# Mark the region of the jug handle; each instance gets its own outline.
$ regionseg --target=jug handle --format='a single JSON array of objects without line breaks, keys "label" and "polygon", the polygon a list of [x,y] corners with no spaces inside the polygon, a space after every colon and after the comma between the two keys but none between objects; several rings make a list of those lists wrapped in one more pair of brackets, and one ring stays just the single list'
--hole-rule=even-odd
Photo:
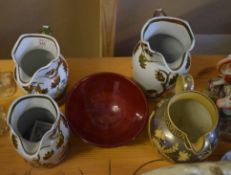
[{"label": "jug handle", "polygon": [[149,139],[151,142],[152,143],[153,143],[152,140],[151,134],[152,136],[151,131],[151,122],[153,118],[155,115],[155,110],[153,110],[149,117],[148,124],[148,135]]},{"label": "jug handle", "polygon": [[167,16],[163,9],[161,8],[157,8],[154,13],[153,16],[154,17],[156,17]]},{"label": "jug handle", "polygon": [[194,90],[194,82],[193,78],[190,74],[187,74],[183,75],[179,75],[176,81],[175,92],[176,94],[179,93],[186,91],[190,91]]}]

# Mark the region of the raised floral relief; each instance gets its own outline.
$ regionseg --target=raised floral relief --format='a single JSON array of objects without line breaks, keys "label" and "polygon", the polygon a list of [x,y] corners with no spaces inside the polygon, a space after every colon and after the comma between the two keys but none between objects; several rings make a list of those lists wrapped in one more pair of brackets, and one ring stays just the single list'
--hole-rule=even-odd
[{"label": "raised floral relief", "polygon": [[[36,158],[29,162],[31,165],[37,168],[42,167],[52,167],[55,165],[51,163],[41,163],[40,157],[39,153],[37,157],[38,158]],[[49,159],[53,154],[50,152],[49,152],[44,156],[45,158],[46,159],[42,158],[45,160]]]},{"label": "raised floral relief", "polygon": [[55,88],[59,85],[60,81],[60,76],[58,74],[54,79],[52,83],[51,84],[51,88]]},{"label": "raised floral relief", "polygon": [[41,88],[40,84],[42,83],[38,84],[40,83],[33,83],[33,85],[25,86],[22,87],[29,93],[35,92],[43,94],[47,94],[48,93],[48,89],[46,88]]},{"label": "raised floral relief", "polygon": [[52,150],[50,151],[49,151],[44,155],[43,160],[47,160],[53,156],[54,155],[54,151]]},{"label": "raised floral relief", "polygon": [[[158,70],[155,75],[156,79],[161,82],[165,82],[166,78],[165,78],[167,74],[166,72],[162,70]],[[164,76],[164,74],[165,74],[165,75]]]},{"label": "raised floral relief", "polygon": [[161,132],[163,131],[158,129],[156,130],[155,131],[155,137],[159,139],[160,140],[165,140],[165,136],[163,132]]},{"label": "raised floral relief", "polygon": [[154,144],[155,144],[162,154],[164,154],[168,159],[172,160],[171,157],[173,156],[177,158],[177,161],[182,162],[189,161],[191,156],[191,154],[186,151],[181,149],[179,143],[168,143],[168,141],[166,137],[164,132],[163,132],[161,128],[157,128],[157,129],[153,131],[153,133],[152,140]]},{"label": "raised floral relief", "polygon": [[59,133],[56,147],[58,150],[64,143],[64,137],[62,132],[60,129]]},{"label": "raised floral relief", "polygon": [[152,55],[147,47],[147,46],[142,43],[137,44],[140,45],[142,51],[141,52],[139,56],[139,63],[141,68],[145,69],[146,67],[147,62],[153,62],[153,61],[148,59],[147,57],[148,55],[151,59]]},{"label": "raised floral relief", "polygon": [[188,161],[190,157],[190,154],[185,151],[179,151],[178,156],[178,161]]},{"label": "raised floral relief", "polygon": [[171,86],[176,83],[176,82],[178,75],[179,74],[176,74],[171,77],[173,78],[170,78],[169,82],[169,86]]},{"label": "raised floral relief", "polygon": [[139,63],[141,68],[145,69],[146,68],[146,64],[148,61],[144,54],[142,52],[139,57]]},{"label": "raised floral relief", "polygon": [[[166,71],[162,70],[157,70],[155,73],[155,79],[159,81],[161,83],[162,87],[163,88],[161,93],[162,93],[166,91],[168,87],[170,87],[175,84],[176,80],[178,76],[178,74],[173,74],[171,72],[167,73]],[[172,78],[171,76],[172,75]]]},{"label": "raised floral relief", "polygon": [[179,149],[179,145],[180,144],[176,143],[171,146],[167,146],[166,141],[167,143],[165,135],[161,129],[159,128],[158,130],[157,128],[154,132],[154,137],[152,139],[153,141],[161,151],[162,152],[165,154],[169,154],[177,152]]}]

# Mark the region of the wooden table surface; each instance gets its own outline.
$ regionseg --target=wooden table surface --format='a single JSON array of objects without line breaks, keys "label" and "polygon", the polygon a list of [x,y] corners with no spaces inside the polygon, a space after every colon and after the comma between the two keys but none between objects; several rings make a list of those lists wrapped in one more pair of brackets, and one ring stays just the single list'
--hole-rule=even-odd
[{"label": "wooden table surface", "polygon": [[[150,143],[147,134],[147,128],[145,128],[139,137],[134,141],[126,145],[114,148],[100,148],[82,141],[78,136],[72,135],[71,140],[70,148],[66,157],[65,160],[55,167],[53,168],[33,168],[22,159],[16,152],[11,145],[9,137],[9,133],[0,137],[0,175],[46,175],[124,175],[140,174],[140,173],[150,169],[173,164],[165,160]],[[70,74],[68,90],[72,87],[74,83],[78,81],[85,76],[97,72],[114,72],[119,73],[131,78],[131,58],[125,57],[119,58],[71,58],[67,59],[69,66]],[[194,76],[196,90],[203,90],[206,86],[209,79],[217,75],[216,66],[217,61],[225,56],[193,56],[191,69],[190,73]],[[206,160],[219,160],[223,154],[231,148],[231,143],[220,141],[215,152]],[[14,66],[12,60],[0,60],[0,71],[12,71]],[[14,97],[6,99],[0,99],[0,104],[7,106],[11,103],[12,100],[18,96],[23,95],[19,88]],[[155,102],[160,99],[148,99],[150,113],[155,107]],[[60,110],[64,110],[64,106],[62,106]],[[163,159],[160,161],[156,160]]]}]

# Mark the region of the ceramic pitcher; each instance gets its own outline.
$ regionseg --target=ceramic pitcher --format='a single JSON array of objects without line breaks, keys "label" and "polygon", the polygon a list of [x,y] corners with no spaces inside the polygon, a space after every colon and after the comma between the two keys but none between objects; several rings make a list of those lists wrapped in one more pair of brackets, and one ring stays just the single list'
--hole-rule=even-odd
[{"label": "ceramic pitcher", "polygon": [[220,119],[219,124],[220,122],[220,134],[221,138],[225,140],[230,142],[231,140],[231,127],[230,129],[231,121],[231,55],[229,55],[229,56],[218,61],[217,66],[218,76],[217,76],[209,81],[207,90],[208,94],[216,103],[219,110]]},{"label": "ceramic pitcher", "polygon": [[190,52],[194,46],[195,39],[192,31],[188,23],[182,19],[166,16],[162,9],[157,9],[155,13],[153,18],[149,19],[145,24],[142,29],[139,41],[133,52],[133,57],[132,61],[133,67],[133,77],[136,82],[140,85],[148,96],[153,97],[160,95],[175,84],[176,79],[179,74],[184,74],[188,72],[191,63],[191,59]]},{"label": "ceramic pitcher", "polygon": [[217,106],[223,110],[223,112],[227,114],[227,115],[231,115],[231,98],[230,100],[231,94],[231,55],[229,55],[229,56],[220,60],[217,64],[217,68],[219,75],[209,81],[208,88],[209,94],[214,101],[216,101]]},{"label": "ceramic pitcher", "polygon": [[24,34],[19,37],[13,48],[12,53],[12,57],[15,64],[15,77],[16,81],[20,87],[28,93],[34,93],[45,94],[49,95],[53,98],[58,101],[61,99],[64,94],[67,85],[68,75],[68,69],[67,64],[63,56],[61,55],[59,46],[55,38],[51,36],[44,34]]},{"label": "ceramic pitcher", "polygon": [[193,79],[189,74],[184,76],[180,76],[177,80],[176,87],[176,93],[172,98],[166,99],[159,103],[158,108],[155,113],[151,115],[149,123],[149,136],[152,143],[156,146],[160,153],[168,159],[172,161],[179,162],[191,162],[205,159],[213,152],[216,146],[218,135],[218,131],[217,127],[218,123],[218,111],[214,102],[207,96],[202,93],[193,90]]},{"label": "ceramic pitcher", "polygon": [[13,146],[20,155],[32,165],[37,167],[42,166],[49,167],[54,165],[60,162],[64,157],[67,149],[69,137],[70,133],[68,124],[63,115],[60,111],[55,101],[50,97],[46,95],[35,95],[31,94],[19,98],[14,101],[9,110],[8,115],[7,121],[10,128],[10,135],[11,141]]}]

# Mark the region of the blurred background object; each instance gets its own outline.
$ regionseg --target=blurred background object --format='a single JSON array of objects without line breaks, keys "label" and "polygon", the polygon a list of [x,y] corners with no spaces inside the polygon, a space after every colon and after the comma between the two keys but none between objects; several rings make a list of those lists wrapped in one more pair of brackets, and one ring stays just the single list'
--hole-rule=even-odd
[{"label": "blurred background object", "polygon": [[41,32],[40,30],[42,25],[49,25],[53,32],[53,36],[57,39],[60,44],[62,53],[67,57],[90,57],[113,56],[131,56],[133,48],[139,39],[142,27],[147,20],[152,17],[156,8],[163,8],[167,15],[178,17],[187,20],[190,24],[196,36],[196,44],[192,54],[229,54],[231,50],[231,24],[230,20],[231,12],[230,8],[231,4],[231,0],[196,0],[192,1],[178,0],[141,0],[72,0],[61,0],[57,1],[53,0],[42,1],[34,0],[11,1],[1,1],[0,30],[0,36],[1,40],[0,47],[0,58],[11,58],[10,52],[16,40],[21,34],[26,33]]},{"label": "blurred background object", "polygon": [[2,99],[13,96],[15,94],[16,90],[16,84],[13,78],[13,73],[11,72],[0,72],[0,98]]},{"label": "blurred background object", "polygon": [[171,0],[173,1],[165,0],[141,0],[118,0],[117,15],[115,45],[115,55],[118,56],[131,55],[132,51],[140,37],[140,32],[144,24],[148,19],[152,17],[155,9],[158,8],[163,8],[167,15],[181,18],[189,22],[196,37],[196,43],[194,49],[192,50],[192,54],[229,54],[231,51],[231,23],[230,19],[231,13],[230,6],[231,8],[231,1],[227,0],[195,0],[191,1],[179,0]]},{"label": "blurred background object", "polygon": [[4,110],[3,106],[0,105],[0,136],[5,134],[8,130],[8,126],[6,120],[6,115],[7,117],[6,113],[5,108]]},{"label": "blurred background object", "polygon": [[11,58],[11,50],[18,37],[24,33],[34,33],[41,32],[41,26],[45,25],[49,25],[53,31],[53,35],[60,44],[62,54],[68,57],[83,57],[100,56],[100,40],[99,35],[100,31],[99,16],[99,12],[100,0],[49,0],[45,1],[31,0],[25,0],[15,1],[11,0],[9,1],[1,1],[1,12],[0,19],[1,23],[0,28],[0,36],[1,40],[0,45],[0,58]]}]

